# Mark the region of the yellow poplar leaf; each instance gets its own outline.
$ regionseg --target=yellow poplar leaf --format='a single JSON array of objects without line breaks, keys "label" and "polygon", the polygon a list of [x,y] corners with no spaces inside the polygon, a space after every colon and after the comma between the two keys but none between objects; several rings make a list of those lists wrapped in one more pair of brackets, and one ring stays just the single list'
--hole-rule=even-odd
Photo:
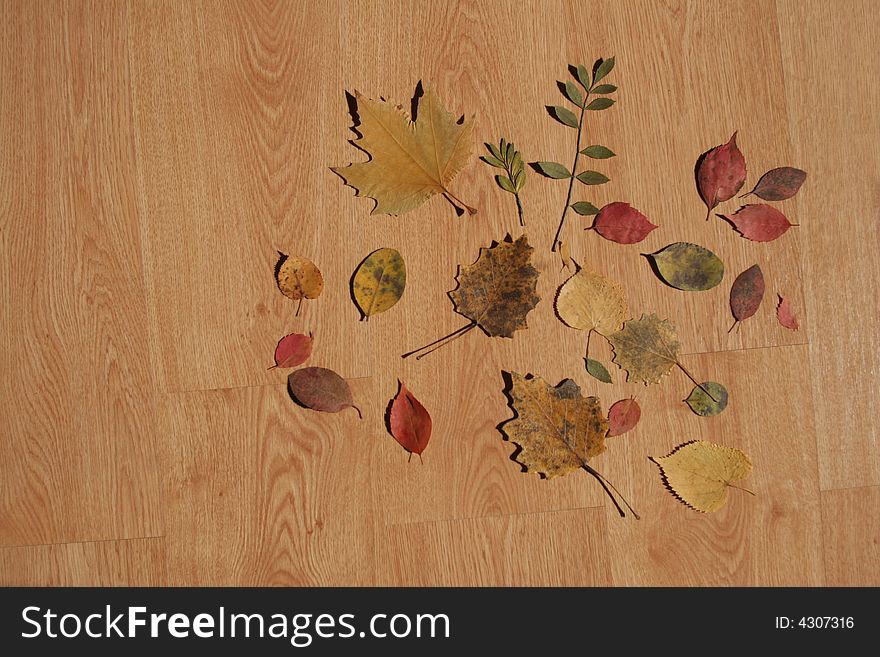
[{"label": "yellow poplar leaf", "polygon": [[512,387],[509,393],[517,417],[503,424],[503,430],[508,439],[520,446],[521,450],[515,459],[530,472],[540,474],[549,478],[567,474],[588,464],[589,460],[606,450],[605,440],[608,424],[601,409],[599,399],[595,397],[582,397],[578,384],[567,378],[554,388],[539,377],[527,378],[517,373],[511,372]]},{"label": "yellow poplar leaf", "polygon": [[[457,201],[448,190],[449,183],[465,166],[472,150],[472,122],[466,120],[459,124],[455,116],[446,110],[432,86],[426,86],[425,92],[419,103],[416,121],[412,121],[403,109],[387,101],[376,101],[357,94],[360,123],[356,129],[362,136],[355,143],[372,157],[369,161],[332,169],[358,191],[358,195],[373,198],[377,204],[371,213],[399,215],[415,209],[434,194],[443,193]],[[477,211],[466,207],[472,214]]]},{"label": "yellow poplar leaf", "polygon": [[623,323],[627,313],[627,302],[624,290],[618,283],[589,270],[582,268],[565,281],[559,289],[556,301],[556,310],[561,320],[570,327],[582,330],[594,330],[603,335],[607,336],[617,331]]},{"label": "yellow poplar leaf", "polygon": [[620,331],[607,336],[614,349],[613,362],[628,372],[627,382],[641,382],[646,385],[656,383],[678,362],[678,354],[680,347],[675,328],[669,321],[661,319],[654,314],[644,315],[638,320],[632,319],[626,322]]},{"label": "yellow poplar leaf", "polygon": [[[650,457],[661,468],[664,479],[670,489],[682,502],[699,511],[706,512],[714,512],[723,507],[727,500],[729,487],[742,488],[733,485],[750,474],[752,467],[751,459],[741,450],[703,441],[694,441],[678,446],[666,457]],[[741,489],[751,494],[755,494],[746,489]]]},{"label": "yellow poplar leaf", "polygon": [[352,280],[352,289],[355,300],[364,318],[386,311],[398,302],[404,291],[406,283],[406,270],[404,260],[397,250],[389,248],[382,248],[373,252],[365,258],[359,266]]}]

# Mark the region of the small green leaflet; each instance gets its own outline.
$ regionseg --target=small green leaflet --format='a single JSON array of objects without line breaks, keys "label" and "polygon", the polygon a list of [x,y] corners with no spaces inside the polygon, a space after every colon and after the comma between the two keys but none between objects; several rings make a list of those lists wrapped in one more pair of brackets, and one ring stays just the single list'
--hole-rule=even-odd
[{"label": "small green leaflet", "polygon": [[566,98],[579,107],[583,106],[583,96],[581,92],[571,80],[565,82],[562,86]]},{"label": "small green leaflet", "polygon": [[595,74],[593,80],[594,84],[606,76],[613,68],[615,64],[615,59],[613,56],[605,60],[600,60],[600,64],[595,70]]},{"label": "small green leaflet", "polygon": [[567,126],[577,129],[579,126],[578,118],[572,112],[566,108],[561,106],[552,106],[548,108],[549,113],[556,119]]},{"label": "small green leaflet", "polygon": [[577,179],[581,182],[587,185],[596,185],[603,184],[609,181],[609,178],[602,173],[590,170],[587,170],[578,175]]},{"label": "small green leaflet", "polygon": [[571,178],[571,174],[565,166],[555,162],[543,161],[540,161],[533,164],[541,174],[553,179],[564,179]]},{"label": "small green leaflet", "polygon": [[715,382],[704,382],[699,386],[695,386],[686,400],[684,400],[695,414],[704,417],[708,417],[717,415],[725,409],[728,403],[728,392],[724,386]]},{"label": "small green leaflet", "polygon": [[580,151],[585,156],[595,159],[606,159],[615,156],[615,153],[606,147],[599,145],[593,145],[587,147]]},{"label": "small green leaflet", "polygon": [[600,362],[591,358],[585,358],[585,364],[587,372],[593,377],[602,382],[610,384],[612,381],[610,374],[605,366]]},{"label": "small green leaflet", "polygon": [[603,110],[609,108],[616,102],[612,99],[608,98],[596,98],[587,105],[585,109],[594,111]]},{"label": "small green leaflet", "polygon": [[580,215],[595,215],[599,213],[600,209],[596,207],[592,204],[588,202],[584,201],[580,201],[575,203],[571,206],[574,211]]},{"label": "small green leaflet", "polygon": [[609,94],[614,92],[618,89],[615,85],[607,84],[598,85],[591,90],[591,93],[600,94]]}]

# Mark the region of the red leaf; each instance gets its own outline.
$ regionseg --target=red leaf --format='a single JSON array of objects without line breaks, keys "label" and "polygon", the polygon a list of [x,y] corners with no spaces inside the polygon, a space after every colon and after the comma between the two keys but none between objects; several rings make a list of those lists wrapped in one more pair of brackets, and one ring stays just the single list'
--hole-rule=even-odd
[{"label": "red leaf", "polygon": [[788,298],[778,295],[779,299],[777,310],[777,318],[780,324],[784,327],[793,330],[799,330],[799,323],[797,319],[794,315]]},{"label": "red leaf", "polygon": [[293,333],[282,338],[278,343],[275,350],[275,367],[288,368],[295,367],[305,362],[311,356],[313,345],[312,337],[303,334]]},{"label": "red leaf", "polygon": [[608,418],[609,428],[606,436],[611,437],[618,436],[631,430],[639,421],[641,413],[639,405],[634,398],[620,400],[609,407]]},{"label": "red leaf", "polygon": [[765,290],[765,281],[760,267],[756,264],[741,273],[735,280],[732,286],[730,296],[730,307],[735,320],[739,322],[751,317],[756,313],[762,301]]},{"label": "red leaf", "polygon": [[604,238],[622,244],[633,244],[641,241],[658,226],[653,224],[640,212],[627,203],[621,202],[614,202],[604,206],[596,216],[592,227]]},{"label": "red leaf", "polygon": [[801,170],[791,167],[779,167],[769,171],[762,176],[751,193],[764,200],[773,201],[779,201],[789,199],[796,194],[805,180],[807,173]]},{"label": "red leaf", "polygon": [[746,179],[746,164],[743,156],[736,144],[736,131],[728,143],[714,148],[709,151],[698,161],[697,170],[697,183],[700,194],[710,213],[719,203],[730,199],[740,190]]},{"label": "red leaf", "polygon": [[400,381],[400,389],[391,406],[390,417],[390,427],[392,435],[409,452],[421,455],[427,445],[431,435],[432,427],[432,420],[430,414],[406,387],[404,383]]},{"label": "red leaf", "polygon": [[775,240],[789,229],[792,225],[783,214],[771,206],[764,204],[752,204],[740,208],[735,214],[728,216],[722,215],[724,219],[730,222],[743,237],[753,241],[763,242]]},{"label": "red leaf", "polygon": [[354,405],[350,388],[345,380],[334,371],[319,367],[308,367],[293,371],[288,377],[288,388],[294,399],[306,407],[315,410],[334,413],[350,407],[355,409],[361,418],[361,410]]}]

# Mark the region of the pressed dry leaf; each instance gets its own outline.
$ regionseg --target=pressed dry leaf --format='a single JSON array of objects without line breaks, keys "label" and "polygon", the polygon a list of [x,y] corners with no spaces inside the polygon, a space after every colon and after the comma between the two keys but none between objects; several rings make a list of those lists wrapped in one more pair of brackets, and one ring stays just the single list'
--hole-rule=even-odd
[{"label": "pressed dry leaf", "polygon": [[[703,441],[694,441],[678,446],[666,457],[650,457],[660,467],[666,484],[677,497],[688,506],[702,512],[714,512],[724,506],[728,498],[728,489],[741,480],[750,474],[752,467],[751,459],[741,450]],[[747,489],[740,489],[751,494]]]},{"label": "pressed dry leaf", "polygon": [[621,202],[614,202],[604,206],[597,214],[591,228],[604,238],[622,244],[631,244],[640,242],[652,231],[658,227],[649,221],[646,216],[627,203]]},{"label": "pressed dry leaf", "polygon": [[604,383],[612,384],[612,380],[610,374],[605,366],[599,361],[588,357],[584,359],[586,371],[594,378]]},{"label": "pressed dry leaf", "polygon": [[296,307],[298,316],[301,304],[303,299],[315,299],[322,293],[324,284],[322,273],[313,262],[305,258],[297,256],[289,256],[282,254],[277,268],[276,279],[280,291],[287,297],[301,303]]},{"label": "pressed dry leaf", "polygon": [[515,241],[503,241],[488,248],[481,248],[479,257],[473,264],[460,266],[457,277],[458,287],[449,293],[457,312],[472,320],[491,337],[512,337],[515,330],[527,328],[526,315],[533,309],[540,299],[536,292],[538,272],[531,264],[532,249],[524,234]]},{"label": "pressed dry leaf", "polygon": [[608,416],[608,422],[609,426],[607,437],[613,437],[621,435],[633,429],[640,420],[641,412],[640,407],[634,398],[627,398],[614,403],[609,409]]},{"label": "pressed dry leaf", "polygon": [[311,355],[313,347],[313,341],[311,335],[306,335],[298,333],[293,333],[283,337],[277,344],[274,355],[275,363],[274,367],[285,368],[295,367],[305,362]]},{"label": "pressed dry leaf", "polygon": [[698,163],[696,175],[699,193],[707,207],[707,220],[711,212],[719,203],[730,199],[740,190],[746,179],[746,164],[743,156],[736,143],[736,131],[727,144],[715,147],[702,156]]},{"label": "pressed dry leaf", "polygon": [[559,251],[563,269],[571,268],[572,264],[572,260],[570,250],[570,246],[568,242],[563,241],[560,242]]},{"label": "pressed dry leaf", "polygon": [[356,127],[361,136],[355,143],[372,157],[369,161],[332,169],[350,186],[355,188],[360,196],[369,197],[377,201],[372,213],[400,215],[415,209],[435,194],[442,193],[472,213],[477,212],[452,195],[448,187],[453,179],[466,165],[473,146],[472,134],[473,122],[465,119],[459,124],[455,116],[446,110],[433,87],[426,84],[424,95],[419,102],[417,121],[413,122],[403,109],[387,101],[376,101],[356,93],[361,123]]},{"label": "pressed dry leaf", "polygon": [[771,170],[764,174],[750,193],[755,195],[764,200],[771,201],[779,201],[789,199],[797,193],[808,175],[804,171],[791,167],[780,167]]},{"label": "pressed dry leaf", "polygon": [[757,312],[763,298],[765,290],[765,283],[763,274],[760,267],[756,264],[739,274],[733,283],[730,294],[730,307],[735,320],[735,324],[751,317]]},{"label": "pressed dry leaf", "polygon": [[399,392],[392,402],[389,419],[391,433],[398,443],[411,453],[421,455],[430,440],[432,429],[432,420],[430,415],[421,403],[407,388],[401,380]]},{"label": "pressed dry leaf", "polygon": [[406,284],[406,269],[404,260],[397,250],[390,248],[382,248],[371,253],[361,262],[352,280],[352,292],[357,305],[365,319],[389,309],[397,303],[403,295]]},{"label": "pressed dry leaf", "polygon": [[721,384],[716,382],[708,381],[694,387],[687,399],[684,400],[694,413],[700,416],[705,417],[715,416],[723,411],[728,406],[729,395],[727,389]]},{"label": "pressed dry leaf", "polygon": [[579,386],[568,378],[555,387],[548,384],[540,377],[528,378],[512,371],[510,395],[517,417],[503,424],[502,429],[508,439],[520,446],[521,450],[515,459],[529,471],[549,478],[567,474],[588,464],[591,459],[605,451],[605,437],[608,425],[601,409],[599,399],[595,397],[582,397]]},{"label": "pressed dry leaf", "polygon": [[678,356],[680,348],[675,328],[669,321],[661,319],[654,314],[643,314],[639,320],[632,319],[626,322],[622,330],[607,337],[614,348],[613,362],[628,372],[627,382],[640,382],[646,385],[655,383],[673,367],[678,364]]},{"label": "pressed dry leaf", "polygon": [[606,336],[620,328],[627,314],[627,303],[625,291],[618,283],[585,268],[581,268],[560,286],[556,300],[556,310],[560,319],[570,327],[581,330],[594,331]]},{"label": "pressed dry leaf", "polygon": [[652,254],[646,254],[653,264],[660,278],[670,286],[685,291],[705,291],[717,286],[723,278],[724,270],[724,264],[713,252],[701,246],[685,242],[679,242],[668,245],[659,251]]},{"label": "pressed dry leaf", "polygon": [[346,381],[334,371],[319,367],[309,367],[293,371],[288,378],[289,391],[296,401],[308,408],[315,410],[334,413],[350,407],[355,409],[361,418],[361,410],[354,405],[351,391]]},{"label": "pressed dry leaf", "polygon": [[789,299],[780,295],[778,295],[779,300],[777,308],[777,319],[782,326],[791,330],[799,330],[799,322],[793,312]]},{"label": "pressed dry leaf", "polygon": [[732,215],[721,215],[724,219],[731,223],[742,236],[752,241],[765,242],[775,240],[787,231],[792,225],[781,212],[766,204],[752,204],[742,207]]}]

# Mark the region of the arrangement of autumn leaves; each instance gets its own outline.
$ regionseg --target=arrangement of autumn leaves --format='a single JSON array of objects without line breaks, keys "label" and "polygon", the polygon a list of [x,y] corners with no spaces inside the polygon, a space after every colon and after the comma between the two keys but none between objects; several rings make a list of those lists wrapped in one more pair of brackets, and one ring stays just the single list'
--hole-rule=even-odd
[{"label": "arrangement of autumn leaves", "polygon": [[[613,349],[613,362],[627,372],[627,381],[654,384],[676,367],[695,384],[685,402],[700,417],[720,414],[730,401],[726,388],[718,382],[697,380],[680,362],[680,346],[674,324],[652,313],[630,318],[625,290],[615,281],[574,262],[564,235],[569,211],[594,218],[590,228],[605,239],[622,244],[640,243],[657,226],[628,203],[617,201],[598,208],[587,200],[573,200],[576,181],[588,187],[610,181],[602,172],[579,167],[583,160],[599,162],[616,154],[604,145],[582,143],[589,114],[611,108],[617,87],[605,80],[614,68],[614,58],[597,61],[592,68],[570,66],[571,79],[559,83],[560,92],[576,111],[560,105],[547,107],[550,117],[576,132],[572,167],[549,161],[531,162],[531,169],[548,178],[568,181],[565,203],[551,247],[574,272],[559,288],[554,304],[557,317],[569,327],[586,332],[585,370],[598,381],[612,383],[607,366],[589,356],[593,336],[605,338]],[[416,121],[391,102],[357,96],[357,146],[371,156],[368,161],[333,169],[359,195],[375,200],[374,213],[398,215],[414,210],[434,195],[443,194],[460,212],[477,212],[450,192],[450,183],[466,165],[472,152],[472,122],[448,112],[430,85],[421,97]],[[642,413],[635,399],[621,399],[604,412],[597,396],[583,396],[577,383],[567,378],[554,387],[538,376],[503,372],[505,392],[515,416],[500,427],[505,436],[520,447],[516,459],[527,471],[551,478],[582,469],[596,478],[624,517],[622,503],[638,519],[632,507],[591,462],[607,448],[607,439],[627,432],[637,424]],[[531,262],[533,250],[524,234],[514,240],[510,235],[481,250],[473,264],[459,266],[456,288],[449,292],[455,310],[470,321],[454,332],[404,355],[419,359],[478,327],[489,337],[513,338],[515,332],[527,328],[526,316],[541,301],[535,290],[540,273]],[[728,489],[749,474],[752,462],[743,451],[704,441],[691,441],[656,459],[664,482],[679,499],[698,511],[715,511],[726,503]],[[295,368],[288,376],[289,393],[302,407],[333,413],[351,407],[361,416],[345,379],[325,367],[301,367],[312,354],[312,336],[295,332],[280,339],[275,352],[276,367]],[[405,294],[406,264],[398,250],[384,247],[366,256],[351,278],[351,294],[364,320],[388,310]],[[698,244],[675,242],[646,257],[661,281],[681,291],[700,292],[721,284],[725,266],[718,256]],[[746,181],[746,163],[733,135],[729,142],[703,154],[696,165],[696,185],[710,215],[719,205],[734,198]],[[432,419],[424,406],[402,382],[388,414],[388,430],[407,451],[421,456],[431,437]],[[497,146],[489,143],[482,161],[498,170],[495,183],[515,197],[519,225],[527,225],[521,195],[528,179],[525,159],[512,143],[502,138]],[[764,203],[746,205],[733,213],[717,214],[750,241],[779,239],[792,225],[778,209]],[[313,262],[301,256],[283,256],[275,271],[280,291],[298,303],[320,296],[325,281]],[[730,305],[735,325],[755,314],[765,294],[764,276],[757,263],[737,276],[731,288]],[[798,191],[807,174],[786,166],[765,173],[749,194],[770,202],[788,199]],[[781,325],[795,330],[799,326],[787,298],[781,297],[776,312]]]}]

